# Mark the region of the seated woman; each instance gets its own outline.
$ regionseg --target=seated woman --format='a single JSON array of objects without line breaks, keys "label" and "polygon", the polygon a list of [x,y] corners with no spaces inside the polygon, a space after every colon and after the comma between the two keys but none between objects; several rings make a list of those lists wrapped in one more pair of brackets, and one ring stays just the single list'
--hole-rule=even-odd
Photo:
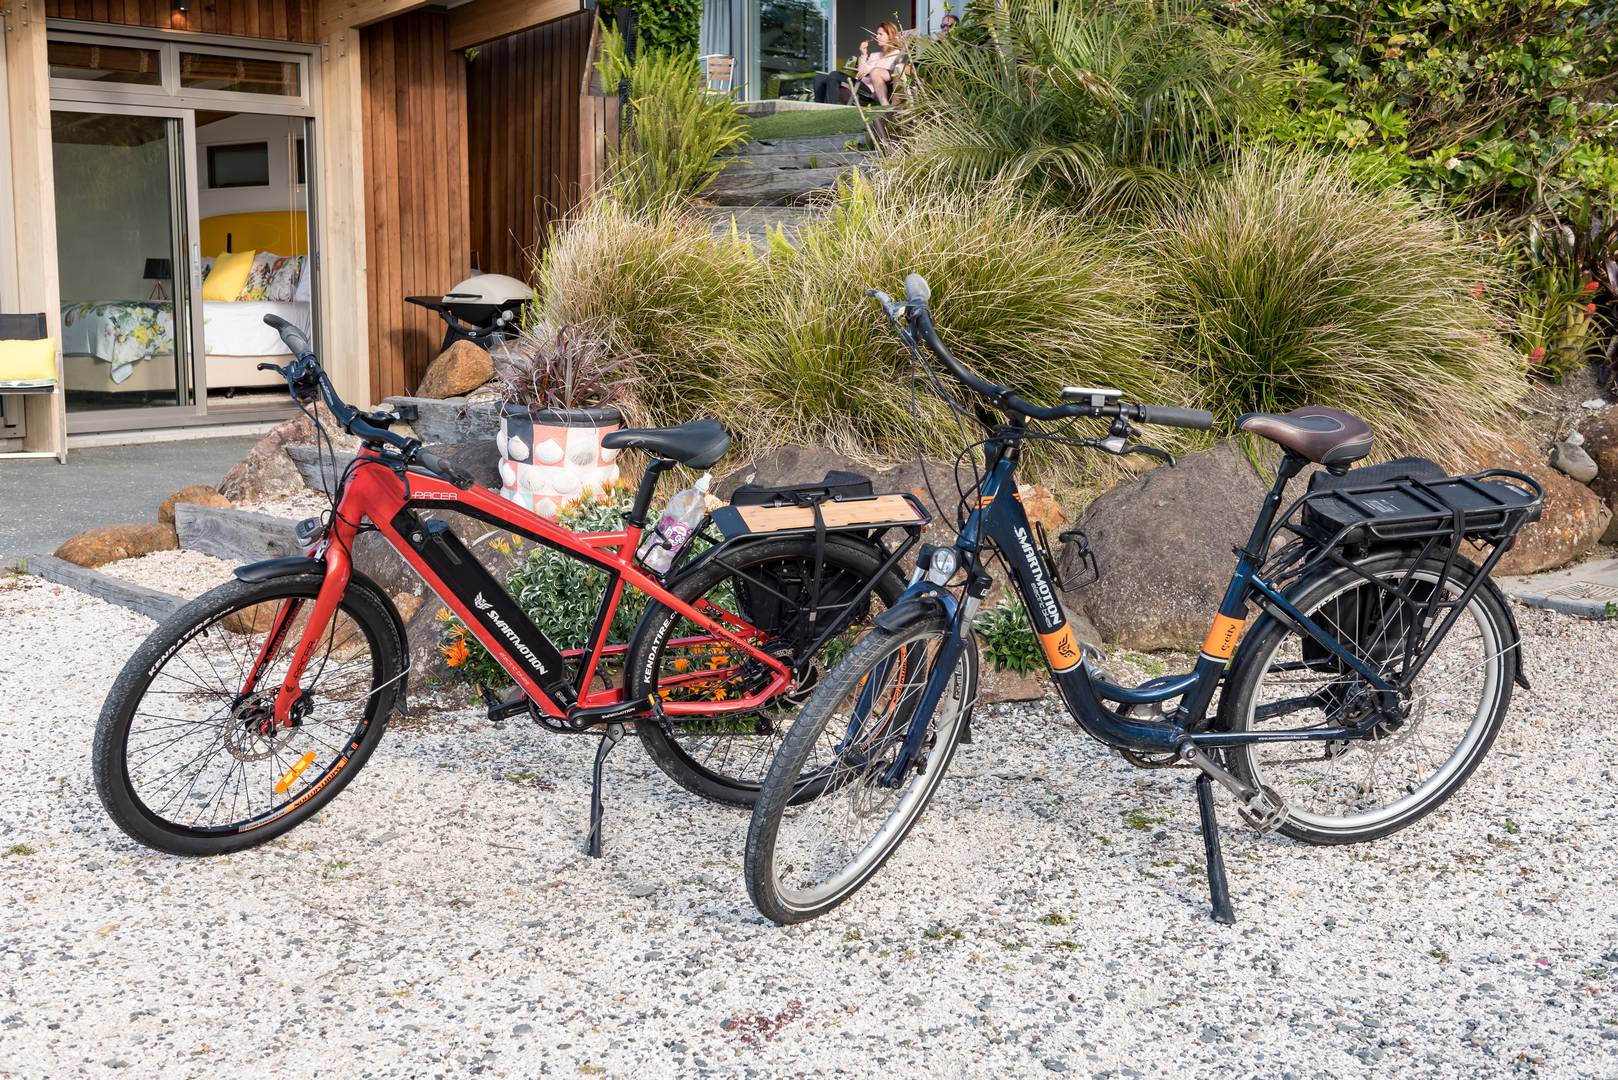
[{"label": "seated woman", "polygon": [[876,52],[872,53],[870,40],[861,41],[853,77],[838,71],[816,75],[813,100],[823,103],[843,103],[847,92],[853,103],[884,105],[890,104],[892,86],[902,61],[901,32],[896,22],[885,20],[879,24],[876,33]]}]

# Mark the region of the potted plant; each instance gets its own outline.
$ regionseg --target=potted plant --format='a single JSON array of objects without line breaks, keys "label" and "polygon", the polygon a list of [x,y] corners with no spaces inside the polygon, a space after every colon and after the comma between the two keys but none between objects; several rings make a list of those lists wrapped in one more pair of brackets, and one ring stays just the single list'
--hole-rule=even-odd
[{"label": "potted plant", "polygon": [[501,495],[545,517],[554,517],[561,506],[602,490],[618,480],[617,451],[600,447],[602,436],[622,426],[624,419],[618,406],[626,401],[633,376],[629,360],[603,335],[587,327],[539,322],[496,350],[494,355],[502,418],[496,444],[500,454]]}]

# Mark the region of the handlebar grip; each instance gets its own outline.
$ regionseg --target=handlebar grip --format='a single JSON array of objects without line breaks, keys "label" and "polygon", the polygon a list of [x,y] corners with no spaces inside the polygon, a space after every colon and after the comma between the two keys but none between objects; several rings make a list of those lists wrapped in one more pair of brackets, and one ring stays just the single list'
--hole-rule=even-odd
[{"label": "handlebar grip", "polygon": [[1209,430],[1214,426],[1215,418],[1210,412],[1198,409],[1156,405],[1141,405],[1139,420],[1146,424],[1203,430]]},{"label": "handlebar grip", "polygon": [[913,272],[905,278],[904,284],[907,297],[910,301],[929,302],[931,293],[929,282],[921,275]]},{"label": "handlebar grip", "polygon": [[302,330],[287,320],[273,314],[265,314],[262,321],[277,331],[285,345],[295,358],[301,359],[312,354],[312,348],[306,335]]},{"label": "handlebar grip", "polygon": [[451,463],[442,457],[423,448],[416,451],[412,458],[413,462],[438,475],[459,489],[467,489],[472,485],[472,479]]}]

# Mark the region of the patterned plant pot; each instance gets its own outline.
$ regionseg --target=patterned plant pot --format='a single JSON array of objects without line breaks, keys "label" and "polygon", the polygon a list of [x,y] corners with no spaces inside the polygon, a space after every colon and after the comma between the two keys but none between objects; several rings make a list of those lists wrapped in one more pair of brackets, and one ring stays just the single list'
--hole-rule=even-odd
[{"label": "patterned plant pot", "polygon": [[561,505],[598,492],[618,479],[617,451],[600,447],[602,436],[623,426],[623,415],[613,407],[578,409],[535,409],[507,403],[501,406],[500,431],[496,438],[500,457],[501,495],[544,517],[554,517]]}]

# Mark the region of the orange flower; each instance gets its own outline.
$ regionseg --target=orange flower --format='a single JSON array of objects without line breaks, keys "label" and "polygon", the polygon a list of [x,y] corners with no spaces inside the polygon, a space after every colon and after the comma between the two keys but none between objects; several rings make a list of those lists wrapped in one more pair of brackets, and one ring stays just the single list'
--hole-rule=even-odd
[{"label": "orange flower", "polygon": [[458,640],[451,645],[440,647],[440,651],[445,658],[447,665],[451,667],[459,667],[466,663],[470,656],[470,650],[464,640]]},{"label": "orange flower", "polygon": [[448,608],[442,607],[435,613],[435,621],[442,623],[450,621],[453,617],[452,613]]},{"label": "orange flower", "polygon": [[1546,354],[1546,348],[1543,346],[1538,346],[1529,355],[1529,359],[1531,363],[1540,363],[1544,358]]},{"label": "orange flower", "polygon": [[678,673],[684,673],[690,669],[691,663],[689,659],[681,657],[673,660],[672,665],[674,671]]},{"label": "orange flower", "polygon": [[1471,286],[1470,291],[1473,298],[1477,299],[1481,299],[1485,292],[1485,285],[1482,283],[1476,283]]}]

